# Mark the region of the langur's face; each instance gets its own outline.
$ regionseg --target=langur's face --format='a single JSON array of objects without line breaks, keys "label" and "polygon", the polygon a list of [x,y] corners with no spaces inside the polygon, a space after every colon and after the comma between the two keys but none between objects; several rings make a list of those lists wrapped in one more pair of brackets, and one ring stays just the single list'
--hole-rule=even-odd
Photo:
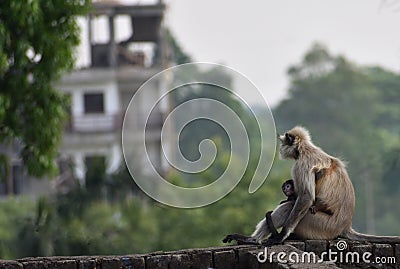
[{"label": "langur's face", "polygon": [[288,197],[294,194],[294,187],[293,185],[289,183],[285,183],[282,187],[282,190],[284,194]]},{"label": "langur's face", "polygon": [[295,136],[294,136],[288,132],[284,133],[286,134],[281,135],[278,137],[280,141],[280,148],[279,150],[281,159],[297,159],[298,155],[298,152],[296,148],[295,141]]},{"label": "langur's face", "polygon": [[295,138],[294,136],[287,132],[284,134],[279,136],[279,139],[281,143],[281,145],[285,145],[292,146],[294,142]]}]

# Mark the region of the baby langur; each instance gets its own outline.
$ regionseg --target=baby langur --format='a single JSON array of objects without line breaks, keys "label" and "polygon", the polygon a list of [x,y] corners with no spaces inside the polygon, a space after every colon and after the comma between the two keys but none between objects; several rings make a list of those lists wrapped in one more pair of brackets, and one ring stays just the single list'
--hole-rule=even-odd
[{"label": "baby langur", "polygon": [[280,204],[282,204],[289,201],[295,201],[297,197],[294,187],[294,183],[293,179],[290,179],[286,181],[282,184],[282,188],[281,186],[283,192],[287,198],[287,199],[280,202]]},{"label": "baby langur", "polygon": [[289,201],[296,201],[297,196],[295,191],[294,190],[294,184],[293,179],[289,179],[284,182],[283,181],[282,187],[282,191],[285,196],[286,194],[287,199],[280,202],[279,204],[281,204],[285,203]]},{"label": "baby langur", "polygon": [[[297,197],[294,186],[294,182],[293,179],[289,179],[283,183],[282,188],[283,193],[287,196],[287,199],[280,202],[280,204],[287,203],[285,202],[291,201],[295,201]],[[310,212],[315,215],[317,211],[322,212],[329,215],[333,215],[332,211],[328,209],[327,205],[325,204],[317,197],[314,202],[312,206],[310,208]],[[321,175],[317,173],[316,176],[316,180],[318,180]]]},{"label": "baby langur", "polygon": [[[293,179],[289,179],[284,182],[281,187],[284,194],[287,198],[287,199],[280,202],[280,204],[282,204],[291,201],[295,201],[297,198],[296,191],[295,193],[294,183]],[[321,202],[317,197],[314,203],[310,208],[309,211],[310,209],[311,214],[316,214],[317,211],[322,212],[329,215],[333,215],[333,212],[326,207],[328,206]],[[268,211],[265,216],[266,222],[268,228],[271,233],[271,238],[278,236],[278,232],[273,223],[271,215],[273,211]],[[320,176],[321,178],[321,172],[319,175],[317,172],[316,176],[316,180],[318,180]]]}]

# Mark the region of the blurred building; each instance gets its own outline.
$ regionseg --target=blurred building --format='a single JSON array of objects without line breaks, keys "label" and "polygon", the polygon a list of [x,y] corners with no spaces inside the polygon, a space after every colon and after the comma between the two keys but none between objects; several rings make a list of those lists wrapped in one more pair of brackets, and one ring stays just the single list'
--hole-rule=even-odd
[{"label": "blurred building", "polygon": [[29,177],[21,159],[18,153],[22,150],[23,146],[17,138],[12,140],[7,140],[3,143],[0,144],[0,158],[6,158],[6,160],[1,160],[0,172],[1,176],[0,187],[0,197],[5,197],[6,195],[21,194],[27,194],[31,195],[36,196],[42,195],[47,193],[51,190],[51,186],[49,181],[45,179],[41,180],[31,177]]},{"label": "blurred building", "polygon": [[[59,160],[60,176],[54,181],[33,178],[28,175],[18,154],[23,146],[17,139],[0,144],[0,155],[8,159],[9,167],[0,166],[0,172],[5,180],[0,181],[0,195],[17,194],[27,194],[33,196],[39,196],[56,190],[63,193],[67,192],[78,183],[76,177],[83,186],[87,175],[114,173],[124,163],[121,145],[121,133],[124,114],[133,95],[145,81],[168,66],[168,49],[165,32],[162,23],[166,5],[159,1],[151,5],[125,5],[113,0],[104,0],[93,3],[93,8],[88,17],[83,19],[83,29],[87,34],[81,37],[82,44],[86,44],[89,62],[84,65],[63,76],[55,86],[70,97],[69,120],[63,135]],[[149,156],[156,169],[162,172],[160,131],[163,123],[163,112],[161,107],[154,110],[149,120],[145,114],[137,114],[137,121],[147,121],[146,134],[146,143]],[[163,81],[156,80],[153,87],[148,91],[142,103],[143,107],[153,105],[150,101],[161,96]],[[87,55],[76,55],[79,59]]]},{"label": "blurred building", "polygon": [[[70,160],[76,177],[83,183],[86,175],[90,169],[104,169],[105,174],[115,172],[123,162],[121,143],[121,131],[124,113],[133,95],[144,82],[167,66],[166,47],[162,23],[165,10],[165,6],[161,1],[151,5],[124,5],[114,1],[102,1],[93,3],[94,9],[86,20],[87,34],[84,41],[89,47],[90,62],[85,66],[75,70],[61,79],[56,86],[71,97],[70,119],[63,136],[60,152],[64,160]],[[150,132],[155,134],[149,136],[148,145],[149,153],[152,163],[161,168],[161,153],[160,132],[163,120],[162,111],[158,111],[146,122]],[[153,104],[147,102],[161,95],[162,81],[155,81],[153,89],[143,101],[144,106]],[[60,178],[59,185],[63,185],[70,175],[67,168]],[[125,36],[124,40],[117,40],[116,32]],[[138,120],[146,120],[145,115],[137,114]]]}]

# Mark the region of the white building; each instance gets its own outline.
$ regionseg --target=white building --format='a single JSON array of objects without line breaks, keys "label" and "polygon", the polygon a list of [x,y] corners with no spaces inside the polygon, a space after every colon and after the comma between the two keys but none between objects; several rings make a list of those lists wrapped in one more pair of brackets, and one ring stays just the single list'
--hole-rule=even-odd
[{"label": "white building", "polygon": [[[165,9],[164,4],[160,3],[153,5],[122,5],[113,1],[108,3],[103,1],[94,3],[94,10],[86,21],[88,29],[87,43],[90,51],[90,63],[85,67],[75,70],[71,73],[64,76],[56,86],[71,97],[70,121],[63,136],[62,144],[60,150],[61,155],[72,160],[75,174],[82,184],[93,160],[99,160],[104,163],[104,168],[107,173],[115,172],[123,163],[121,144],[121,130],[124,113],[132,96],[143,83],[155,74],[167,67],[166,52],[167,47],[163,38],[162,20]],[[161,168],[161,155],[160,130],[163,120],[162,111],[158,111],[155,117],[150,118],[148,125],[154,133],[148,147],[150,151],[149,155],[153,158],[152,162]],[[115,36],[121,21],[130,22],[129,36],[124,40],[120,41],[116,40]],[[152,92],[148,92],[149,97],[160,96],[162,81],[156,81]],[[137,115],[138,120],[142,120],[143,115]],[[142,104],[146,105],[145,99]],[[96,39],[96,35],[101,37]],[[102,35],[106,35],[105,39]]]}]

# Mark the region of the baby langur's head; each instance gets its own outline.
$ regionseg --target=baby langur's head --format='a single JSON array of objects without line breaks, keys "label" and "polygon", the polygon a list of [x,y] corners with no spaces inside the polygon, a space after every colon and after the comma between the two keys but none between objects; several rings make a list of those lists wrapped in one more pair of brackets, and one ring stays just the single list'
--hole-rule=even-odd
[{"label": "baby langur's head", "polygon": [[294,186],[294,182],[291,178],[290,180],[285,181],[282,186],[282,190],[284,194],[288,197],[294,195],[295,193]]}]

